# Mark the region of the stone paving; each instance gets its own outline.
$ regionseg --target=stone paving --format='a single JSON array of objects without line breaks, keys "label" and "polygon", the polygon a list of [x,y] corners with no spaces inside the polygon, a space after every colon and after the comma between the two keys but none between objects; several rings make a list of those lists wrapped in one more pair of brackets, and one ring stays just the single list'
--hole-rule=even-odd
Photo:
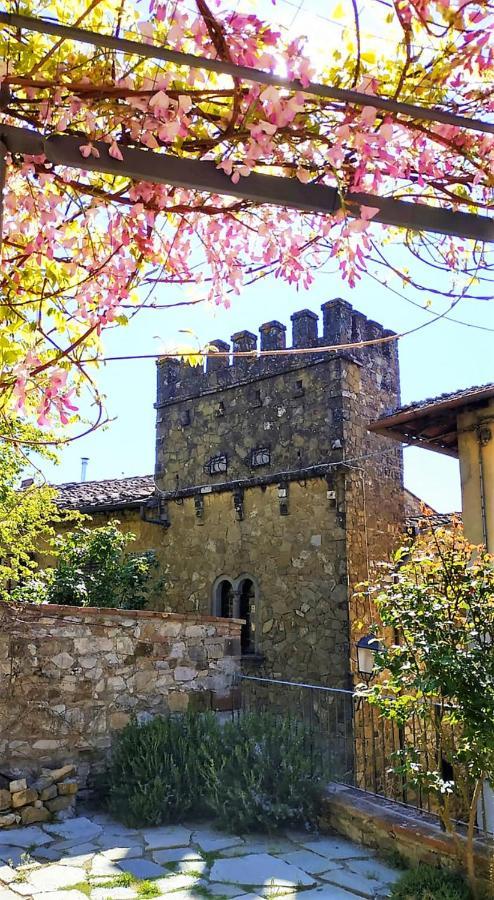
[{"label": "stone paving", "polygon": [[136,830],[127,828],[99,813],[56,823],[0,832],[0,900],[145,900],[167,896],[174,900],[223,899],[268,900],[287,895],[287,900],[349,900],[386,897],[400,873],[382,862],[369,850],[338,836],[323,836],[291,831],[276,836],[252,835],[241,837],[220,832],[205,824],[188,824]]}]

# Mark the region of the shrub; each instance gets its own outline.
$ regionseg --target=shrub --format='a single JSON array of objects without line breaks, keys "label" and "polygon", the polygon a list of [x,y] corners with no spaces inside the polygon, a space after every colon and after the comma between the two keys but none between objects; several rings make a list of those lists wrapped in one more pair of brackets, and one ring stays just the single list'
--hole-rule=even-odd
[{"label": "shrub", "polygon": [[219,825],[241,831],[270,830],[282,824],[305,824],[315,816],[322,777],[311,761],[306,730],[292,720],[251,713],[222,726],[212,712],[178,717],[156,717],[142,725],[134,719],[116,738],[108,774],[108,801],[111,812],[130,826],[154,825],[182,819],[187,816],[214,816]]},{"label": "shrub", "polygon": [[111,812],[128,826],[155,825],[171,821],[178,821],[188,814],[200,815],[208,810],[205,794],[212,752],[219,742],[219,725],[213,714],[191,715],[181,717],[156,717],[141,725],[134,719],[119,734],[114,744],[108,776],[108,801]]},{"label": "shrub", "polygon": [[391,894],[392,900],[471,900],[472,894],[461,876],[436,868],[428,866],[424,866],[407,871],[393,887]]},{"label": "shrub", "polygon": [[162,589],[163,583],[155,578],[157,563],[153,553],[128,553],[128,547],[135,539],[135,534],[119,531],[119,521],[115,520],[98,528],[79,527],[73,532],[57,536],[51,544],[56,556],[56,567],[42,570],[36,578],[22,585],[16,592],[15,599],[78,606],[106,607],[128,609],[138,609],[143,608],[152,592]]},{"label": "shrub", "polygon": [[292,719],[265,714],[250,713],[225,726],[222,733],[222,753],[214,780],[210,783],[211,804],[221,826],[240,831],[272,829],[281,824],[303,824],[315,818],[321,778],[313,770],[307,732]]}]

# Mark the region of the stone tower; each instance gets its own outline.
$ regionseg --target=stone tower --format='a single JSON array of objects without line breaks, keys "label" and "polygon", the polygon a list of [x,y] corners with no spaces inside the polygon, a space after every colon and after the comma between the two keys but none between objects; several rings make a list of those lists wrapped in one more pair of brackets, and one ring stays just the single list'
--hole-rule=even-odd
[{"label": "stone tower", "polygon": [[[399,371],[396,342],[380,343],[370,347],[323,352],[318,348],[392,335],[339,298],[322,305],[322,335],[316,314],[307,308],[292,315],[292,347],[304,353],[229,359],[230,346],[222,341],[212,342],[224,355],[208,359],[206,370],[167,359],[159,361],[157,369],[157,413],[156,476],[162,512],[168,526],[163,532],[163,552],[171,581],[163,601],[163,608],[243,618],[242,651],[247,672],[347,687],[351,676],[353,603],[350,598],[353,586],[367,576],[369,562],[387,556],[403,523],[402,448],[366,431],[368,423],[399,402]],[[286,326],[273,320],[260,326],[260,350],[286,349]],[[248,330],[232,335],[232,351],[257,351],[257,336]]]}]

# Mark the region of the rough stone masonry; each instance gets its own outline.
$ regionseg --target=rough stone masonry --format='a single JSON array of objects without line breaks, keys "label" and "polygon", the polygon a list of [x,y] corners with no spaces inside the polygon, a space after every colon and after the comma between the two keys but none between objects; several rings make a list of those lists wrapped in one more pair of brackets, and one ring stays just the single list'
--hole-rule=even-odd
[{"label": "rough stone masonry", "polygon": [[0,603],[0,772],[8,767],[37,772],[40,767],[76,763],[79,782],[84,785],[89,769],[100,767],[110,748],[113,734],[125,726],[132,714],[139,716],[198,708],[203,709],[227,704],[238,662],[241,622],[194,615],[179,615],[155,612],[39,605],[19,605]]},{"label": "rough stone masonry", "polygon": [[[226,355],[208,358],[206,370],[168,359],[159,360],[157,375],[156,509],[145,510],[162,534],[158,555],[167,568],[168,586],[161,599],[162,608],[244,618],[242,633],[243,667],[246,673],[350,688],[356,635],[353,622],[373,619],[369,610],[357,609],[352,596],[355,585],[368,577],[370,563],[388,557],[404,524],[402,448],[368,432],[368,424],[399,401],[399,364],[394,334],[336,298],[322,305],[322,335],[318,330],[318,316],[308,309],[293,313],[292,355],[257,356],[257,335],[245,330],[232,336],[232,351],[250,351],[253,356],[228,358],[229,344],[212,341]],[[286,327],[273,320],[260,326],[260,350],[286,350]],[[323,352],[323,346],[349,344],[341,352]],[[363,348],[353,345],[368,340],[379,342]]]}]

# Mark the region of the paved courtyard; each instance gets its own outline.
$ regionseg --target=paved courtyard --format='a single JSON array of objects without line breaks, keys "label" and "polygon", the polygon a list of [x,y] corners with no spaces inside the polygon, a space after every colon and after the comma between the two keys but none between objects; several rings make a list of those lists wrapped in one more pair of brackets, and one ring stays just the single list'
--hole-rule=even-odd
[{"label": "paved courtyard", "polygon": [[202,823],[134,830],[126,828],[104,815],[90,815],[46,825],[0,832],[0,900],[138,900],[154,897],[170,897],[174,900],[237,898],[252,900],[290,895],[289,900],[353,900],[357,897],[386,897],[399,872],[380,861],[372,852],[339,836],[317,836],[300,832],[288,832],[279,836],[251,835],[243,837],[221,833]]}]

